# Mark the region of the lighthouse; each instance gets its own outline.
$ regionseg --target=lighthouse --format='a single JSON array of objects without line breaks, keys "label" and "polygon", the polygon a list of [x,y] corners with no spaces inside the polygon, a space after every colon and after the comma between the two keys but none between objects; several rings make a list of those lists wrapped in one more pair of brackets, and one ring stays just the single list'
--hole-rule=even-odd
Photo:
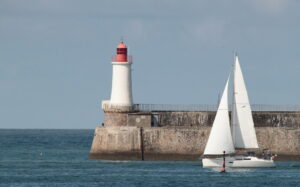
[{"label": "lighthouse", "polygon": [[113,56],[112,61],[113,70],[112,73],[112,85],[111,96],[109,104],[111,108],[123,109],[130,110],[133,104],[132,92],[132,88],[131,71],[132,57],[127,55],[127,46],[123,43],[125,42],[121,41],[116,50],[116,55]]}]

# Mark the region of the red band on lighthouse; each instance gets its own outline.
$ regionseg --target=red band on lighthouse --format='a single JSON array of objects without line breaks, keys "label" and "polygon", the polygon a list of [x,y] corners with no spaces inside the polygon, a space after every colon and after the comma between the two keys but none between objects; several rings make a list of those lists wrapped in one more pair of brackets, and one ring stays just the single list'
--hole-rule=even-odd
[{"label": "red band on lighthouse", "polygon": [[119,62],[127,62],[127,47],[123,42],[123,41],[117,46],[117,50],[116,61]]}]

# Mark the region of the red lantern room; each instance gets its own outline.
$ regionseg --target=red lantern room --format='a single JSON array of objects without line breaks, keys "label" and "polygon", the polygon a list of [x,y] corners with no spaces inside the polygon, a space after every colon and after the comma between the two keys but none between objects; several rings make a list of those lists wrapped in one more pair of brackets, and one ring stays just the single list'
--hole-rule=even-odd
[{"label": "red lantern room", "polygon": [[121,43],[117,46],[117,50],[116,61],[119,62],[127,62],[127,47],[123,42],[122,40]]}]

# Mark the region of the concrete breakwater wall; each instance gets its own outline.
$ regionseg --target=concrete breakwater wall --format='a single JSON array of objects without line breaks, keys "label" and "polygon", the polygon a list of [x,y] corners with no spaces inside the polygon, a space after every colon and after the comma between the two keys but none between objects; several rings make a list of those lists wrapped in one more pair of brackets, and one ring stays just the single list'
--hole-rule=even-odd
[{"label": "concrete breakwater wall", "polygon": [[[90,154],[91,158],[99,159],[120,160],[141,160],[142,154],[143,154],[145,160],[198,160],[203,153],[210,131],[210,127],[205,126],[201,127],[134,127],[128,126],[118,127],[96,127]],[[265,148],[269,148],[271,152],[276,153],[281,157],[288,156],[293,156],[298,159],[300,154],[300,128],[275,127],[256,127],[256,130],[260,151]]]},{"label": "concrete breakwater wall", "polygon": [[[116,112],[105,112],[105,120],[104,122],[106,126],[126,126],[149,127],[183,126],[190,127],[195,127],[211,126],[215,117],[216,112],[210,111],[150,111],[141,111],[139,112],[126,113]],[[252,111],[254,123],[256,127],[291,127],[300,128],[300,112],[282,111],[283,112],[273,111]]]}]

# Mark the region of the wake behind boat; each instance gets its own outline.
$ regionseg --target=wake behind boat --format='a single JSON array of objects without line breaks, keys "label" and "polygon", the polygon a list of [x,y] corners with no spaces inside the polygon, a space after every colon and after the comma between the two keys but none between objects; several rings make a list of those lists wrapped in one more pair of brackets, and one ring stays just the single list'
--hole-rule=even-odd
[{"label": "wake behind boat", "polygon": [[227,81],[224,89],[213,125],[204,152],[202,162],[204,167],[221,167],[223,163],[223,150],[226,154],[225,162],[227,167],[246,168],[276,167],[272,157],[265,154],[264,158],[257,158],[254,154],[242,155],[238,155],[232,156],[236,153],[235,149],[240,149],[244,150],[251,149],[259,149],[258,145],[250,106],[247,92],[237,55],[235,56],[233,70],[233,103],[232,108],[231,125],[229,120],[228,103],[228,84],[230,76]]}]

